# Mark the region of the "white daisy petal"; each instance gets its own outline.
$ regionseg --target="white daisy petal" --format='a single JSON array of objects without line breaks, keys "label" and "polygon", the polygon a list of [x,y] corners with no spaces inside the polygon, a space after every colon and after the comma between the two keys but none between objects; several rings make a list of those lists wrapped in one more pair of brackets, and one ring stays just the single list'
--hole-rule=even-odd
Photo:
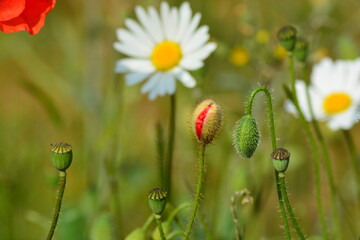
[{"label": "white daisy petal", "polygon": [[151,16],[148,16],[148,15],[142,7],[138,6],[135,8],[136,14],[139,20],[144,27],[148,34],[152,39],[152,40],[156,42],[160,42],[161,41],[161,37],[159,34],[159,29],[156,29],[156,22],[155,24]]},{"label": "white daisy petal", "polygon": [[359,113],[355,111],[357,110],[354,108],[351,109],[341,114],[338,114],[328,120],[328,124],[329,128],[335,131],[340,129],[347,130],[351,129],[352,126],[359,121]]},{"label": "white daisy petal", "polygon": [[186,42],[187,42],[189,38],[193,35],[193,33],[199,24],[200,23],[201,15],[200,13],[196,13],[191,21],[190,25],[189,26],[186,31],[185,31],[183,36],[179,39],[180,44],[182,45]]},{"label": "white daisy petal", "polygon": [[161,17],[161,21],[163,26],[164,33],[164,37],[168,40],[170,36],[172,36],[171,32],[174,27],[172,20],[172,17],[170,8],[167,2],[163,1],[161,4],[161,9],[160,13]]},{"label": "white daisy petal", "polygon": [[191,88],[195,87],[196,83],[195,79],[193,78],[191,74],[188,73],[190,72],[185,71],[180,72],[177,76],[177,77],[183,84],[185,86],[189,88]]},{"label": "white daisy petal", "polygon": [[117,60],[115,68],[115,72],[119,73],[132,72],[136,72],[149,73],[154,71],[155,69],[153,65],[149,60],[135,59],[130,58],[126,58],[126,59]]},{"label": "white daisy petal", "polygon": [[148,57],[150,54],[152,49],[143,44],[142,44],[141,40],[138,39],[132,34],[128,31],[124,29],[118,29],[117,32],[117,36],[120,41],[128,48],[131,49],[128,51],[134,52],[134,51],[138,53],[136,54],[144,57]]},{"label": "white daisy petal", "polygon": [[208,26],[202,26],[202,27],[198,29],[192,37],[185,43],[183,43],[183,51],[185,54],[190,53],[195,50],[202,46],[208,41],[210,37],[208,33]]},{"label": "white daisy petal", "polygon": [[169,74],[168,77],[167,81],[166,82],[166,87],[167,85],[166,92],[170,95],[171,95],[175,93],[176,85],[176,80],[173,74]]},{"label": "white daisy petal", "polygon": [[146,79],[149,75],[151,73],[147,73],[133,72],[135,73],[130,73],[126,75],[125,74],[126,85],[131,86],[141,82]]},{"label": "white daisy petal", "polygon": [[204,63],[201,61],[194,61],[193,59],[189,58],[183,58],[181,62],[180,61],[180,65],[185,69],[190,70],[195,70],[200,68],[203,67]]},{"label": "white daisy petal", "polygon": [[189,24],[191,20],[191,11],[190,6],[188,2],[184,2],[181,6],[180,8],[179,15],[179,26],[177,27],[177,31],[176,35],[174,39],[175,41],[179,41],[184,34],[189,25]]},{"label": "white daisy petal", "polygon": [[159,81],[161,78],[161,73],[156,73],[152,76],[151,76],[149,80],[142,86],[141,91],[142,93],[146,93],[156,88],[157,90],[157,86],[159,82]]},{"label": "white daisy petal", "polygon": [[189,61],[189,59],[193,59],[193,61],[201,61],[208,57],[215,49],[216,48],[216,44],[214,43],[207,43],[206,45],[194,52],[185,56],[184,57],[185,61]]},{"label": "white daisy petal", "polygon": [[160,42],[164,40],[163,27],[160,21],[160,18],[157,12],[154,8],[155,7],[149,7],[149,16],[153,25],[154,31],[155,29],[154,35],[157,42]]},{"label": "white daisy petal", "polygon": [[137,50],[133,44],[133,46],[129,45],[127,45],[117,42],[115,42],[113,46],[116,50],[122,53],[132,57],[145,58],[149,56],[146,52],[140,51]]},{"label": "white daisy petal", "polygon": [[136,38],[140,40],[141,38],[141,42],[148,47],[152,49],[154,47],[154,43],[145,30],[135,21],[131,19],[126,19],[125,21],[125,25],[129,28]]}]

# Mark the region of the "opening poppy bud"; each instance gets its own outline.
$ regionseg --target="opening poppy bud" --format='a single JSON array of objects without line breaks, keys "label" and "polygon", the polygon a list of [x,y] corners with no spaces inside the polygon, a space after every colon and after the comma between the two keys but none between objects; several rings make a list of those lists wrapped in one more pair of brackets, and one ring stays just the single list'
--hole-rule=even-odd
[{"label": "opening poppy bud", "polygon": [[285,176],[284,175],[283,173],[287,170],[290,158],[290,154],[286,149],[282,148],[278,148],[272,152],[271,156],[273,160],[273,165],[276,171],[283,174],[279,175],[281,177]]},{"label": "opening poppy bud", "polygon": [[193,121],[192,125],[197,139],[204,144],[207,144],[211,143],[219,131],[221,127],[222,123],[222,111],[219,105],[217,105],[212,99],[207,99],[200,103],[196,108],[193,114]]},{"label": "opening poppy bud", "polygon": [[298,38],[296,42],[294,51],[294,55],[297,60],[301,62],[305,62],[308,54],[308,41],[305,39],[301,37],[299,38]]},{"label": "opening poppy bud", "polygon": [[62,142],[58,142],[60,143],[52,144],[51,147],[51,160],[53,164],[59,171],[63,171],[67,170],[70,166],[72,161],[73,154],[72,153],[72,147],[70,144]]},{"label": "opening poppy bud", "polygon": [[148,199],[150,208],[155,215],[161,215],[164,210],[166,206],[167,196],[167,191],[163,190],[165,189],[157,188],[155,188],[149,192],[148,195]]},{"label": "opening poppy bud", "polygon": [[278,33],[278,38],[282,46],[289,51],[291,51],[294,49],[296,41],[297,30],[292,26],[285,26],[281,28]]},{"label": "opening poppy bud", "polygon": [[257,123],[255,119],[249,115],[246,115],[240,119],[235,125],[235,128],[233,134],[233,144],[237,152],[242,156],[246,158],[251,158],[251,157],[254,153],[258,145],[260,137],[260,134]]}]

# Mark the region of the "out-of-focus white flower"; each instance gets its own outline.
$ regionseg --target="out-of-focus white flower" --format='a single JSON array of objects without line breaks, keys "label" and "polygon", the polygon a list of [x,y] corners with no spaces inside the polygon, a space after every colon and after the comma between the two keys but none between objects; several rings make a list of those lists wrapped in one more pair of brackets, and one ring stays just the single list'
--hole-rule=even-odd
[{"label": "out-of-focus white flower", "polygon": [[118,51],[130,57],[116,61],[115,73],[127,73],[125,76],[126,84],[130,86],[146,80],[141,89],[141,93],[149,93],[149,99],[153,100],[158,96],[171,95],[175,93],[176,85],[176,80],[181,81],[184,86],[192,88],[196,85],[196,81],[188,71],[195,70],[203,66],[203,62],[216,48],[216,43],[207,43],[210,37],[208,33],[208,26],[204,26],[198,27],[201,16],[198,12],[193,16],[189,3],[185,2],[181,5],[179,9],[174,7],[170,8],[167,2],[162,2],[159,14],[154,7],[149,7],[146,12],[142,7],[138,6],[135,9],[139,23],[131,19],[125,19],[126,30],[121,28],[117,30],[117,36],[119,41],[114,43],[114,48]]},{"label": "out-of-focus white flower", "polygon": [[[325,58],[315,66],[311,75],[311,82],[309,86],[309,92],[312,102],[312,106],[315,119],[322,121],[328,121],[328,125],[330,129],[335,130],[341,129],[348,130],[359,120],[360,116],[360,58],[351,61],[339,60],[333,62],[330,58]],[[310,112],[306,95],[306,86],[304,82],[297,80],[296,85],[299,105],[308,121],[311,119]],[[290,112],[296,115],[296,110],[294,105],[289,100],[285,104],[285,108]]]}]

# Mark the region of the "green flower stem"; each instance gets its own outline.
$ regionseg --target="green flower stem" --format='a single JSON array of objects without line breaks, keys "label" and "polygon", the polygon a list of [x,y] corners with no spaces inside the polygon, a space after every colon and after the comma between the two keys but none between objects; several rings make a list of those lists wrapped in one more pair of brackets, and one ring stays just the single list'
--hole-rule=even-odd
[{"label": "green flower stem", "polygon": [[175,94],[174,94],[170,96],[170,113],[169,132],[168,143],[166,163],[166,168],[165,177],[166,175],[165,188],[168,193],[168,197],[171,198],[172,173],[173,153],[174,142],[175,130],[175,123],[176,103],[176,99]]},{"label": "green flower stem", "polygon": [[165,234],[163,229],[162,224],[161,215],[157,215],[156,213],[155,217],[159,233],[160,233],[160,236],[162,240],[166,240]]},{"label": "green flower stem", "polygon": [[[269,90],[265,87],[261,87],[256,89],[251,93],[248,103],[247,108],[247,114],[252,115],[252,107],[256,94],[261,91],[265,93],[267,98],[268,110],[269,124],[271,136],[272,146],[273,151],[277,148],[276,145],[275,125],[274,124],[273,112],[271,94]],[[281,193],[280,183],[278,175],[278,173],[275,169],[275,175],[277,191],[278,198],[280,209],[281,215],[285,229],[286,239],[291,239],[290,229],[287,220],[287,216],[284,205],[283,196],[282,191]]]},{"label": "green flower stem", "polygon": [[150,226],[155,217],[153,213],[146,221],[142,227],[141,227],[144,231],[148,231],[147,230]]},{"label": "green flower stem", "polygon": [[347,130],[343,130],[343,132],[347,146],[348,146],[351,156],[351,158],[355,175],[357,188],[357,192],[358,198],[356,199],[360,199],[360,168],[356,150],[354,142],[349,131]]},{"label": "green flower stem", "polygon": [[51,240],[54,234],[55,230],[58,220],[60,212],[62,202],[65,188],[66,182],[66,172],[64,171],[59,171],[59,186],[56,199],[55,207],[51,224],[48,235],[46,239],[49,240]]},{"label": "green flower stem", "polygon": [[321,227],[325,240],[329,239],[329,235],[325,219],[322,202],[321,191],[321,183],[319,167],[320,162],[319,157],[318,146],[317,146],[315,138],[312,133],[309,124],[306,120],[303,113],[300,108],[298,102],[296,90],[295,79],[296,78],[294,68],[293,57],[291,53],[289,56],[289,67],[291,78],[291,87],[293,98],[293,102],[295,106],[299,116],[300,121],[304,128],[307,136],[309,140],[311,148],[314,157],[313,166],[314,164],[315,180],[316,198],[318,214],[320,215]]},{"label": "green flower stem", "polygon": [[195,219],[199,205],[200,198],[202,187],[205,171],[205,151],[206,145],[201,143],[200,142],[199,157],[199,167],[200,171],[199,173],[197,185],[195,198],[193,202],[191,217],[186,231],[184,237],[185,240],[189,239],[193,224],[194,224]]},{"label": "green flower stem", "polygon": [[316,136],[320,144],[320,148],[323,155],[325,166],[326,174],[330,185],[331,197],[331,205],[333,216],[334,222],[337,238],[338,238],[341,231],[340,228],[340,222],[339,215],[337,207],[337,196],[341,197],[337,189],[334,179],[333,168],[330,159],[330,155],[326,143],[314,114],[312,104],[311,96],[309,90],[309,81],[305,62],[302,65],[302,77],[305,82],[306,86],[306,92],[307,102],[311,118],[312,124],[314,128]]},{"label": "green flower stem", "polygon": [[291,207],[287,192],[286,187],[285,177],[279,177],[280,181],[281,189],[284,196],[285,205],[288,211],[293,224],[296,231],[300,239],[306,240],[305,239],[305,237],[302,232],[300,227],[297,222]]}]

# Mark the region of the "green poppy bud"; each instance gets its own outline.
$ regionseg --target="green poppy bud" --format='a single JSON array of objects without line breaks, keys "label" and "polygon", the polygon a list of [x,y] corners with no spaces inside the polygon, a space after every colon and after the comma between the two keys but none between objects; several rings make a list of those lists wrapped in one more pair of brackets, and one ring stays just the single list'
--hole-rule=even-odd
[{"label": "green poppy bud", "polygon": [[159,188],[155,188],[148,193],[148,197],[149,205],[152,211],[155,215],[161,215],[164,210],[166,206],[167,196],[167,192],[163,189]]},{"label": "green poppy bud", "polygon": [[246,115],[240,119],[235,125],[235,128],[233,134],[233,144],[237,152],[242,156],[246,158],[251,158],[251,157],[254,153],[258,145],[260,137],[260,133],[255,119],[249,115]]},{"label": "green poppy bud", "polygon": [[289,51],[291,51],[294,49],[297,37],[297,30],[292,26],[285,26],[281,28],[278,33],[278,38],[280,43],[283,47]]},{"label": "green poppy bud", "polygon": [[219,105],[217,105],[212,99],[207,99],[200,103],[196,108],[193,114],[192,123],[192,127],[195,133],[196,138],[203,144],[207,144],[211,143],[219,131],[221,127],[222,123],[222,111]]},{"label": "green poppy bud", "polygon": [[299,37],[296,42],[294,51],[294,55],[296,59],[300,62],[305,62],[308,54],[308,41],[305,39],[301,37]]},{"label": "green poppy bud", "polygon": [[60,171],[64,171],[68,169],[71,164],[73,155],[72,152],[72,147],[70,144],[62,142],[58,142],[60,143],[52,144],[51,147],[51,160],[54,166]]},{"label": "green poppy bud", "polygon": [[276,171],[283,174],[279,175],[281,177],[285,176],[284,175],[283,173],[287,170],[289,162],[290,156],[290,154],[286,149],[282,148],[278,148],[272,152],[271,156],[273,160],[273,165]]}]

